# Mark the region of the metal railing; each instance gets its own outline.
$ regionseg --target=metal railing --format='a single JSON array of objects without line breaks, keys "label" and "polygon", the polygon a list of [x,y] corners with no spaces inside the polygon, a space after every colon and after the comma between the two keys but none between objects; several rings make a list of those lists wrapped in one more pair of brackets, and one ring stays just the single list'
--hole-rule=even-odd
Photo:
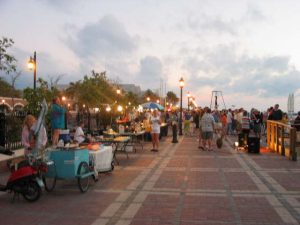
[{"label": "metal railing", "polygon": [[0,145],[8,149],[12,150],[17,149],[22,147],[21,138],[22,127],[24,119],[26,115],[26,112],[13,112],[15,113],[11,114],[0,113]]},{"label": "metal railing", "polygon": [[297,150],[298,142],[300,142],[300,140],[297,140],[297,133],[295,128],[281,122],[268,120],[267,123],[267,142],[268,148],[274,151],[279,154],[287,157],[291,160],[296,161],[297,159]]}]

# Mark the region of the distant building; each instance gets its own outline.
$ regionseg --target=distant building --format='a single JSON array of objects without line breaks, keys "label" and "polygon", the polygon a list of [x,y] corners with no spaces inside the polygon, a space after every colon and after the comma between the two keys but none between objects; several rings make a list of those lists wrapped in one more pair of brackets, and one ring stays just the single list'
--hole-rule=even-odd
[{"label": "distant building", "polygon": [[0,111],[10,112],[11,111],[14,109],[18,111],[23,109],[27,103],[27,101],[21,98],[2,97],[1,97],[0,95]]},{"label": "distant building", "polygon": [[141,90],[140,86],[138,86],[134,84],[119,84],[120,87],[127,92],[131,92],[135,94],[140,95],[142,94],[142,90]]}]

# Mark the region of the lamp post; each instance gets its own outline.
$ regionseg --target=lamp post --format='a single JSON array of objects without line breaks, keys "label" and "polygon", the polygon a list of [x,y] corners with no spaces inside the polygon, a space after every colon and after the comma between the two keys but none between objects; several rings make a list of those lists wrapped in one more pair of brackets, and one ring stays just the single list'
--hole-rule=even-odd
[{"label": "lamp post", "polygon": [[188,101],[188,112],[190,109],[190,101],[191,95],[189,91],[187,95]]},{"label": "lamp post", "polygon": [[34,72],[34,85],[33,83],[34,87],[34,90],[36,90],[36,69],[37,65],[36,60],[36,51],[34,51],[34,55],[32,58],[30,55],[30,58],[28,62],[28,66],[29,70],[33,70]]},{"label": "lamp post", "polygon": [[182,130],[182,90],[184,86],[184,81],[182,77],[181,78],[179,81],[180,93],[180,109],[179,124],[179,135],[183,135]]}]

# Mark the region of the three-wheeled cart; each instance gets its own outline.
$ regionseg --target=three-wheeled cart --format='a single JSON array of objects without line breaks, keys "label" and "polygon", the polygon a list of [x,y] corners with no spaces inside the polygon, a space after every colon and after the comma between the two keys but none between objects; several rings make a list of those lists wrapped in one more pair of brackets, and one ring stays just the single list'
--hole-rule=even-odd
[{"label": "three-wheeled cart", "polygon": [[88,190],[89,186],[90,177],[93,176],[94,180],[97,181],[97,175],[94,171],[94,169],[89,166],[89,151],[86,149],[74,149],[70,150],[59,150],[49,151],[47,156],[49,161],[50,160],[54,162],[48,166],[48,170],[45,174],[43,178],[45,186],[46,191],[51,192],[55,187],[57,179],[68,180],[77,179],[78,186],[82,194]]}]

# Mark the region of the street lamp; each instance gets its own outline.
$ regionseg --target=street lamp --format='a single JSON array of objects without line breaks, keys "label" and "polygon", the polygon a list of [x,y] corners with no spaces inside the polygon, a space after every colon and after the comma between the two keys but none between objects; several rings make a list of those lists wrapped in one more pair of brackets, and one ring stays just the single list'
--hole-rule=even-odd
[{"label": "street lamp", "polygon": [[30,58],[28,62],[28,66],[29,70],[33,70],[34,72],[34,90],[36,90],[36,69],[37,65],[36,60],[36,53],[34,50],[34,55],[32,58],[30,55]]},{"label": "street lamp", "polygon": [[179,135],[183,135],[182,130],[182,90],[184,86],[184,81],[182,77],[181,78],[179,81],[180,93],[180,110],[179,125]]},{"label": "street lamp", "polygon": [[119,112],[122,112],[123,108],[120,104],[117,108],[118,113]]},{"label": "street lamp", "polygon": [[191,96],[190,92],[187,93],[188,103],[188,112],[190,108],[190,100]]},{"label": "street lamp", "polygon": [[117,88],[116,92],[119,96],[121,93],[121,92],[120,88]]},{"label": "street lamp", "polygon": [[147,101],[149,102],[150,101],[150,97],[147,97]]}]

